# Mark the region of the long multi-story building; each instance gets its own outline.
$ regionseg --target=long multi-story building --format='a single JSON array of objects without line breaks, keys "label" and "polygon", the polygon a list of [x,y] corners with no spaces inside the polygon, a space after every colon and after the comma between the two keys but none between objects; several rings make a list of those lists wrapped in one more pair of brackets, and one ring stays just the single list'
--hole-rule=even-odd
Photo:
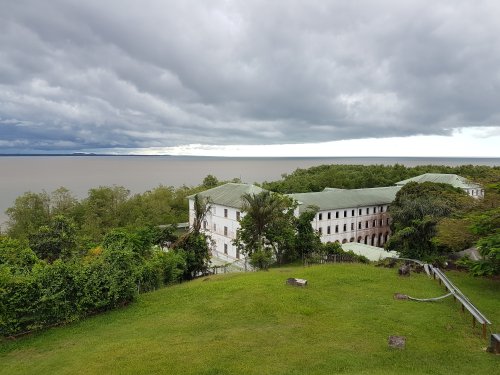
[{"label": "long multi-story building", "polygon": [[[474,197],[482,197],[484,193],[480,186],[469,182],[460,176],[452,175],[425,174],[417,177],[399,182],[395,186],[359,189],[343,189],[327,188],[320,192],[289,194],[298,204],[297,215],[313,206],[317,211],[312,223],[313,228],[319,233],[322,243],[333,242],[345,243],[354,242],[377,247],[383,247],[391,235],[389,208],[402,186],[411,181],[422,182],[426,181],[448,183],[461,188],[470,195]],[[244,216],[242,195],[247,194],[258,194],[264,190],[256,185],[237,183],[229,183],[198,193],[202,198],[209,198],[211,207],[201,228],[211,237],[214,255],[231,260],[241,259],[242,255],[233,244],[237,231],[240,227],[239,220]],[[189,219],[192,226],[194,218],[194,195],[189,197]]]},{"label": "long multi-story building", "polygon": [[389,206],[394,200],[397,192],[401,187],[396,186],[392,187],[386,187],[362,189],[334,189],[326,188],[323,192],[303,193],[289,195],[299,203],[299,213],[311,207],[315,207],[318,211],[312,222],[312,227],[318,231],[322,242],[356,242],[381,247],[386,243],[390,235],[390,218],[387,212]]}]

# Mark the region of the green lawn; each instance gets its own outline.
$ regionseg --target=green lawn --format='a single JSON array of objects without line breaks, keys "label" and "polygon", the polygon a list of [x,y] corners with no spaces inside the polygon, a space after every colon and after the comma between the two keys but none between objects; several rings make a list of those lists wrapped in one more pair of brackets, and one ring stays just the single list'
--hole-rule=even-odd
[{"label": "green lawn", "polygon": [[[410,278],[399,278],[394,269],[382,269],[360,264],[334,264],[306,268],[293,267],[255,273],[219,275],[178,285],[140,296],[139,300],[129,307],[14,341],[3,342],[0,346],[0,374],[335,374],[494,374],[500,367],[500,357],[484,352],[488,341],[482,339],[480,329],[472,329],[470,315],[461,313],[458,305],[451,298],[435,303],[422,303],[393,300],[393,293],[399,292],[418,297],[432,297],[444,294],[437,282],[422,275],[413,274]],[[471,278],[463,274],[454,273],[450,277],[494,323],[500,322],[500,283]],[[406,350],[389,349],[387,343],[388,335],[403,335],[407,337]],[[284,285],[287,277],[302,277],[309,280],[309,286],[301,288]]]}]

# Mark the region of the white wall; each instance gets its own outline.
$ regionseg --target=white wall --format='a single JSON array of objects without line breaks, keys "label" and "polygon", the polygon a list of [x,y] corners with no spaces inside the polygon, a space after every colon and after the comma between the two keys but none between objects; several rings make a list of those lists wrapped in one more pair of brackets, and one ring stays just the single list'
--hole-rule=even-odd
[{"label": "white wall", "polygon": [[[325,243],[337,241],[341,243],[346,242],[356,242],[365,243],[365,237],[367,244],[372,245],[372,236],[375,235],[373,243],[374,246],[383,246],[390,235],[390,231],[388,222],[389,216],[387,212],[388,205],[379,205],[375,206],[369,206],[353,208],[353,207],[334,210],[327,210],[318,212],[315,217],[312,223],[314,229],[321,232],[321,241]],[[330,235],[328,232],[328,227],[330,227]],[[336,226],[338,226],[338,232],[336,232]],[[328,217],[330,212],[330,220]],[[344,232],[344,224],[346,229]],[[336,217],[337,212],[339,217]],[[344,210],[346,214],[344,217]],[[366,224],[368,221],[368,228]]]},{"label": "white wall", "polygon": [[[237,213],[241,211],[235,208],[214,204],[206,217],[206,225],[202,226],[204,232],[208,234],[214,242],[214,246],[213,250],[219,253],[224,254],[231,258],[238,259],[237,249],[232,243],[236,236],[236,231],[240,226],[237,220]],[[190,225],[193,225],[194,215],[194,200],[189,200],[189,211]],[[227,210],[227,218],[225,215],[225,210]],[[243,217],[242,213],[239,214]]]},{"label": "white wall", "polygon": [[[318,231],[322,228],[321,241],[324,243],[337,241],[341,243],[346,242],[357,242],[364,243],[367,236],[367,244],[372,246],[372,236],[375,235],[373,243],[374,246],[383,246],[390,235],[390,231],[388,223],[389,216],[387,212],[388,205],[378,205],[353,208],[349,208],[334,210],[327,210],[318,212],[312,222],[313,228]],[[243,254],[238,254],[236,248],[232,242],[236,236],[236,232],[240,227],[237,217],[237,212],[240,212],[241,219],[245,215],[235,208],[213,204],[211,211],[207,214],[205,232],[210,235],[214,242],[214,246],[213,250],[221,254],[226,254],[231,259],[244,258]],[[189,200],[189,220],[191,226],[193,224],[194,212],[194,200]],[[326,233],[328,226],[330,226],[331,234]],[[338,225],[339,231],[335,234],[335,226]],[[335,218],[338,211],[340,218]],[[346,225],[346,231],[343,230],[344,224]],[[227,210],[227,217],[225,217],[225,210]],[[344,218],[344,211],[348,215]],[[372,226],[375,219],[376,225]],[[330,219],[328,219],[328,213],[330,213]],[[368,228],[366,228],[366,222],[368,222]],[[359,229],[359,223],[361,223],[361,229]],[[226,226],[227,232],[223,231]],[[351,214],[354,209],[354,215]],[[354,230],[351,229],[353,224]]]}]

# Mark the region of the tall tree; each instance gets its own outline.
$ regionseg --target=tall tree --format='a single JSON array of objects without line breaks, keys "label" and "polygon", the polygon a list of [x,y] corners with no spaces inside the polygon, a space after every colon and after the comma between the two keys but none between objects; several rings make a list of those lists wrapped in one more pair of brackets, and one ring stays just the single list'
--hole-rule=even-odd
[{"label": "tall tree", "polygon": [[301,213],[297,221],[297,230],[296,245],[297,251],[300,255],[303,262],[306,262],[309,257],[321,248],[321,241],[319,235],[312,226],[312,222],[317,212],[317,207],[310,207],[309,209]]},{"label": "tall tree", "polygon": [[197,193],[194,197],[194,221],[189,231],[175,242],[173,246],[176,251],[184,254],[186,262],[186,268],[184,278],[191,279],[207,271],[211,256],[210,245],[211,240],[209,236],[201,232],[202,224],[211,208],[210,198],[204,198]]},{"label": "tall tree", "polygon": [[400,252],[402,256],[417,259],[425,259],[438,254],[436,245],[432,240],[437,232],[436,227],[439,221],[461,210],[465,210],[473,205],[474,201],[461,190],[447,184],[423,183],[413,183],[406,184],[397,194],[395,200],[390,207],[392,236],[386,245],[388,249]]},{"label": "tall tree", "polygon": [[129,216],[125,204],[130,193],[128,190],[120,186],[102,186],[98,188],[90,189],[87,198],[83,201],[84,213],[84,221],[82,226],[85,233],[98,240],[108,231],[113,228],[121,227],[127,224],[129,220]]},{"label": "tall tree", "polygon": [[242,210],[246,214],[240,221],[240,227],[237,232],[236,238],[234,242],[241,252],[249,256],[259,268],[267,268],[271,260],[273,253],[277,261],[281,262],[285,255],[287,250],[293,249],[294,218],[293,213],[295,206],[293,202],[290,198],[274,193],[267,191],[262,191],[261,193],[255,194],[246,194],[242,196],[243,202]]},{"label": "tall tree", "polygon": [[6,210],[6,212],[9,217],[8,226],[9,226],[8,233],[11,237],[20,239],[24,238],[25,239],[31,234],[37,231],[40,226],[47,225],[50,221],[50,197],[46,192],[38,193],[27,192],[15,199],[14,205]]}]

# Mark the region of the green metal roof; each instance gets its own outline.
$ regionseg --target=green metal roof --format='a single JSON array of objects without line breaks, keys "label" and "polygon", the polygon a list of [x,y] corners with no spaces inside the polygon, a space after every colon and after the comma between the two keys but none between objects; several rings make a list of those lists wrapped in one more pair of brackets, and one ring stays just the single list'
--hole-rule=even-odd
[{"label": "green metal roof", "polygon": [[[228,183],[205,191],[198,193],[202,198],[209,197],[212,203],[221,205],[229,207],[241,208],[243,204],[241,197],[246,193],[251,194],[257,194],[265,190],[257,186],[251,184],[233,183]],[[194,198],[194,195],[188,196],[189,200],[190,199]]]},{"label": "green metal roof", "polygon": [[452,185],[452,186],[464,189],[471,189],[480,188],[480,186],[469,181],[463,177],[455,174],[446,174],[430,173],[426,173],[421,175],[401,181],[396,183],[396,185],[401,186],[411,182],[423,183],[424,182],[443,183]]},{"label": "green metal roof", "polygon": [[351,208],[384,204],[388,204],[394,201],[397,192],[400,190],[401,186],[392,186],[390,187],[385,187],[358,189],[330,189],[328,188],[321,192],[290,194],[287,195],[300,202],[299,211],[304,211],[309,205],[317,206],[321,210],[325,210],[347,208]]}]

